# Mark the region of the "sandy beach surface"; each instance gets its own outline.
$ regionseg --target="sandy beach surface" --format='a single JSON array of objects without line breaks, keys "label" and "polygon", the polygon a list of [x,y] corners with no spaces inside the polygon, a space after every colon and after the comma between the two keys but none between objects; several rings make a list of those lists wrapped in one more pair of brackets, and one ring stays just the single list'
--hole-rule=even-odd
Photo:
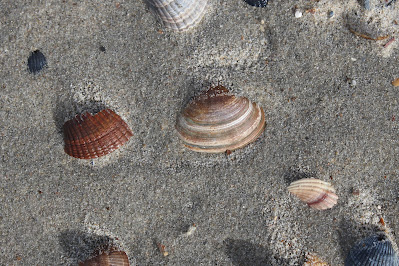
[{"label": "sandy beach surface", "polygon": [[[101,246],[114,245],[126,252],[132,265],[303,265],[306,255],[313,254],[330,265],[342,265],[351,247],[362,238],[378,231],[385,231],[396,247],[399,229],[398,143],[399,125],[398,88],[390,83],[399,76],[398,40],[388,43],[392,37],[398,37],[399,3],[386,4],[367,10],[356,0],[328,0],[270,1],[266,8],[255,8],[240,0],[210,0],[206,16],[195,29],[184,33],[177,33],[167,29],[159,22],[144,1],[43,1],[1,0],[0,8],[0,265],[74,265],[88,258]],[[175,132],[176,118],[190,99],[201,91],[221,83],[235,94],[246,97],[265,109],[266,130],[257,141],[228,155],[197,153],[186,148]],[[111,108],[125,120],[134,134],[127,144],[112,154],[93,160],[79,160],[65,154],[62,127],[64,122],[85,111],[95,112],[105,107]],[[314,177],[332,183],[339,197],[337,206],[325,211],[314,210],[288,193],[287,188],[292,181],[305,177]],[[38,49],[46,56],[48,67],[36,74],[28,72],[27,61],[30,53]]]}]

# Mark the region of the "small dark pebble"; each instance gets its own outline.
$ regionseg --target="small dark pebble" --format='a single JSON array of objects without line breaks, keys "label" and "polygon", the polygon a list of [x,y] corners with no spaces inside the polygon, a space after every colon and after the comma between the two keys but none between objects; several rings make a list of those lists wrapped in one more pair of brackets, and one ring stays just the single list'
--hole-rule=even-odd
[{"label": "small dark pebble", "polygon": [[106,50],[107,49],[103,46],[101,46],[99,47],[100,51],[105,52]]},{"label": "small dark pebble", "polygon": [[30,72],[34,74],[38,73],[41,70],[48,65],[45,57],[39,50],[34,50],[30,55],[28,59],[28,67]]},{"label": "small dark pebble", "polygon": [[269,0],[246,0],[244,1],[250,5],[257,7],[265,7],[267,5],[268,1]]},{"label": "small dark pebble", "polygon": [[328,14],[328,18],[332,18],[334,16],[334,12],[333,11],[329,11]]}]

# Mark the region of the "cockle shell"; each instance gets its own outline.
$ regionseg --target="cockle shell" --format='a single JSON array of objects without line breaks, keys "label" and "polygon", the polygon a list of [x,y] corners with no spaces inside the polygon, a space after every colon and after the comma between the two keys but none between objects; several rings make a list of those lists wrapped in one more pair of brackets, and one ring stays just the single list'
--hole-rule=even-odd
[{"label": "cockle shell", "polygon": [[147,0],[150,6],[158,16],[167,28],[172,29],[176,31],[183,31],[188,30],[192,28],[200,22],[204,15],[206,11],[208,0]]},{"label": "cockle shell", "polygon": [[309,207],[319,210],[322,210],[332,208],[337,202],[338,197],[335,193],[335,190],[330,183],[318,179],[310,178],[306,178],[293,182],[292,182],[288,188],[289,192],[295,195],[302,201],[308,204]]},{"label": "cockle shell", "polygon": [[358,242],[350,251],[345,261],[345,266],[399,266],[399,260],[398,256],[391,243],[387,236],[383,234],[376,234],[368,237]]},{"label": "cockle shell", "polygon": [[121,251],[111,251],[109,252],[104,252],[93,258],[87,260],[83,262],[79,263],[79,266],[129,266],[129,260],[125,252]]},{"label": "cockle shell", "polygon": [[200,152],[216,153],[230,151],[240,148],[256,140],[262,133],[265,127],[265,117],[263,109],[252,103],[246,97],[237,97],[229,93],[228,89],[219,85],[204,92],[190,102],[178,117],[176,127],[178,136],[185,144],[189,149]]},{"label": "cockle shell", "polygon": [[122,118],[113,111],[109,109],[105,109],[94,115],[94,116],[87,112],[72,119],[66,122],[63,127],[64,132],[65,150],[66,153],[71,156],[82,159],[92,159],[106,155],[117,149],[129,140],[129,138],[133,135],[129,127],[122,119]]}]

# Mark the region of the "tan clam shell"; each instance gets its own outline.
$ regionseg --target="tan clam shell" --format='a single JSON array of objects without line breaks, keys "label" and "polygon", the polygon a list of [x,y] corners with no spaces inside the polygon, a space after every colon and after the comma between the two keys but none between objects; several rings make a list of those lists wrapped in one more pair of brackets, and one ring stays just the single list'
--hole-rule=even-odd
[{"label": "tan clam shell", "polygon": [[94,257],[83,262],[79,263],[79,266],[129,266],[129,260],[125,252],[121,251],[112,251],[108,252],[104,252]]},{"label": "tan clam shell", "polygon": [[293,182],[292,182],[288,188],[288,191],[298,197],[302,201],[308,204],[309,207],[319,210],[322,210],[332,208],[337,202],[338,197],[335,193],[335,190],[330,183],[318,179],[312,178],[306,178]]},{"label": "tan clam shell", "polygon": [[197,25],[202,19],[206,11],[208,0],[147,0],[151,8],[156,14],[160,19],[166,27],[176,31],[185,31],[190,29]]},{"label": "tan clam shell", "polygon": [[185,144],[189,149],[200,152],[215,153],[230,151],[240,148],[256,140],[262,133],[266,125],[264,111],[254,103],[251,103],[246,97],[237,97],[229,93],[228,89],[219,85],[204,92],[190,102],[178,117],[176,127],[178,136]]}]

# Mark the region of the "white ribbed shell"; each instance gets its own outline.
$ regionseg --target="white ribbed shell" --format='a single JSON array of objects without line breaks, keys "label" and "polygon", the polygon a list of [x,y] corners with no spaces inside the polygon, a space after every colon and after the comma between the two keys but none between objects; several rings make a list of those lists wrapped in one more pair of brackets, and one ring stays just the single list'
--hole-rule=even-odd
[{"label": "white ribbed shell", "polygon": [[335,193],[335,190],[330,183],[318,179],[310,178],[305,178],[291,183],[288,189],[289,192],[295,195],[302,201],[308,204],[309,207],[320,210],[328,209],[333,207],[337,202],[338,197]]},{"label": "white ribbed shell", "polygon": [[172,29],[176,31],[184,31],[190,29],[200,22],[204,15],[206,11],[208,0],[146,0],[150,6],[155,12],[159,17],[166,27]]}]

